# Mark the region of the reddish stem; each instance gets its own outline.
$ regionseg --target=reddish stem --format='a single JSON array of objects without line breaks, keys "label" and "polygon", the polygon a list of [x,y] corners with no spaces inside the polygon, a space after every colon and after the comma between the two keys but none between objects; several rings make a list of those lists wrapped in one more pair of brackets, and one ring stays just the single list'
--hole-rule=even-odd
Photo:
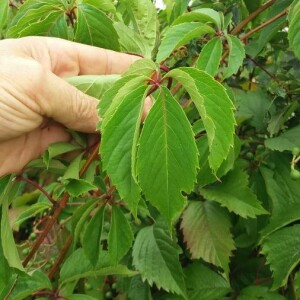
[{"label": "reddish stem", "polygon": [[[45,226],[45,227],[38,238],[37,239],[32,248],[30,252],[22,263],[25,268],[29,262],[33,257],[38,250],[40,246],[56,222],[59,216],[67,204],[68,200],[69,200],[70,196],[66,191],[62,196],[61,200],[56,202],[56,207],[52,216],[49,217],[48,221]],[[99,151],[100,141],[96,146],[92,153],[83,166],[80,171],[80,176],[82,176],[86,171],[92,162],[97,156]]]},{"label": "reddish stem", "polygon": [[27,178],[20,175],[18,175],[17,177],[16,175],[16,180],[21,181],[27,182],[28,183],[33,186],[37,189],[42,192],[53,205],[54,207],[57,203],[56,202],[46,190],[41,186],[37,183],[33,181],[32,180]]},{"label": "reddish stem", "polygon": [[48,278],[51,280],[53,279],[60,266],[64,259],[72,243],[73,237],[70,235],[66,241],[61,251],[59,256],[55,262],[54,263],[48,274]]}]

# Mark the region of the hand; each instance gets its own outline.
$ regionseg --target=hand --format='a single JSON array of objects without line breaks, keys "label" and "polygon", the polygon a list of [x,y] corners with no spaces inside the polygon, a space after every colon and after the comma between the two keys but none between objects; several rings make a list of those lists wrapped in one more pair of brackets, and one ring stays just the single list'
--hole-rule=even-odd
[{"label": "hand", "polygon": [[72,76],[88,74],[119,74],[124,72],[138,57],[71,42],[55,38],[35,37],[28,37],[19,39],[9,39],[0,41],[0,176],[10,173],[20,172],[29,161],[40,156],[51,143],[71,140],[65,128],[91,133],[95,132],[98,119],[96,108],[98,100],[86,95],[65,82],[62,78]]}]

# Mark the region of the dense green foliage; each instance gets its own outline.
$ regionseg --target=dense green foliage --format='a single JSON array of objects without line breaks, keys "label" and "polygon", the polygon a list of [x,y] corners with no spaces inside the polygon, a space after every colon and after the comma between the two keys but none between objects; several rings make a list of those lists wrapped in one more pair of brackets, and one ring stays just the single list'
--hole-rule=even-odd
[{"label": "dense green foliage", "polygon": [[[86,135],[74,131],[72,143],[52,144],[41,158],[29,163],[21,176],[6,176],[0,180],[1,227],[0,260],[0,299],[59,299],[82,300],[105,299],[161,300],[268,299],[300,299],[300,149],[300,0],[180,1],[165,0],[166,8],[157,10],[151,0],[27,0],[22,4],[17,1],[0,1],[0,26],[3,38],[16,38],[31,35],[52,36],[142,56],[123,76],[80,76],[66,79],[80,90],[99,99],[101,142],[89,148]],[[145,120],[142,116],[146,96],[151,96],[153,104]]]}]

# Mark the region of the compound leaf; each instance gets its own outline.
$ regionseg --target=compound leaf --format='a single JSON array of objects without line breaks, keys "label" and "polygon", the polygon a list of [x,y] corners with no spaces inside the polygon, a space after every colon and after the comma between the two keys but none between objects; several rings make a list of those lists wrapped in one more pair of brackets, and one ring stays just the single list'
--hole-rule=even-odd
[{"label": "compound leaf", "polygon": [[185,204],[185,198],[181,192],[190,192],[196,179],[196,172],[198,164],[198,154],[192,130],[188,120],[181,107],[166,88],[163,87],[155,103],[151,109],[147,117],[140,137],[137,158],[137,168],[138,180],[147,200],[151,202],[161,213],[168,220],[169,224],[180,214]]}]

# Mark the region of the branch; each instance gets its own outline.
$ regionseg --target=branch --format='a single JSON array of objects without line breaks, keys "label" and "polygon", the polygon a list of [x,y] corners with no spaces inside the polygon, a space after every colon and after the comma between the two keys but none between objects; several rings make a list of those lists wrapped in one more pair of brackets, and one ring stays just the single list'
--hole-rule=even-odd
[{"label": "branch", "polygon": [[[241,37],[240,36],[240,40],[244,41],[245,40],[250,36],[256,32],[267,26],[275,21],[281,17],[288,13],[288,8],[287,8],[272,18],[258,26],[248,32]],[[222,56],[221,61],[224,61],[229,52],[229,50],[226,50]]]},{"label": "branch", "polygon": [[56,205],[56,202],[48,192],[41,186],[37,183],[28,178],[24,177],[20,175],[18,175],[17,177],[16,175],[16,180],[20,181],[24,181],[32,185],[33,186],[43,194],[47,197],[47,199],[53,204],[51,205]]},{"label": "branch", "polygon": [[54,277],[59,268],[59,267],[63,261],[68,251],[68,250],[72,243],[73,237],[70,235],[66,241],[61,251],[59,256],[54,263],[48,274],[49,281],[50,279],[51,281]]},{"label": "branch", "polygon": [[276,2],[278,0],[269,0],[264,4],[251,13],[251,14],[237,25],[236,26],[230,33],[234,35],[236,35],[251,21],[258,15]]},{"label": "branch", "polygon": [[239,39],[244,40],[248,38],[249,36],[265,27],[272,23],[283,16],[288,13],[288,8],[287,8],[272,18],[258,26],[248,32]]},{"label": "branch", "polygon": [[[27,256],[22,263],[25,268],[29,262],[33,257],[54,225],[57,221],[59,216],[67,204],[68,200],[69,200],[70,196],[66,191],[62,196],[61,200],[56,202],[56,206],[54,206],[55,209],[53,214],[48,220],[45,227],[42,232],[37,239],[32,248],[30,252]],[[86,171],[92,162],[97,156],[99,150],[100,142],[98,142],[92,153],[87,160],[79,172],[80,176],[82,176]]]}]

